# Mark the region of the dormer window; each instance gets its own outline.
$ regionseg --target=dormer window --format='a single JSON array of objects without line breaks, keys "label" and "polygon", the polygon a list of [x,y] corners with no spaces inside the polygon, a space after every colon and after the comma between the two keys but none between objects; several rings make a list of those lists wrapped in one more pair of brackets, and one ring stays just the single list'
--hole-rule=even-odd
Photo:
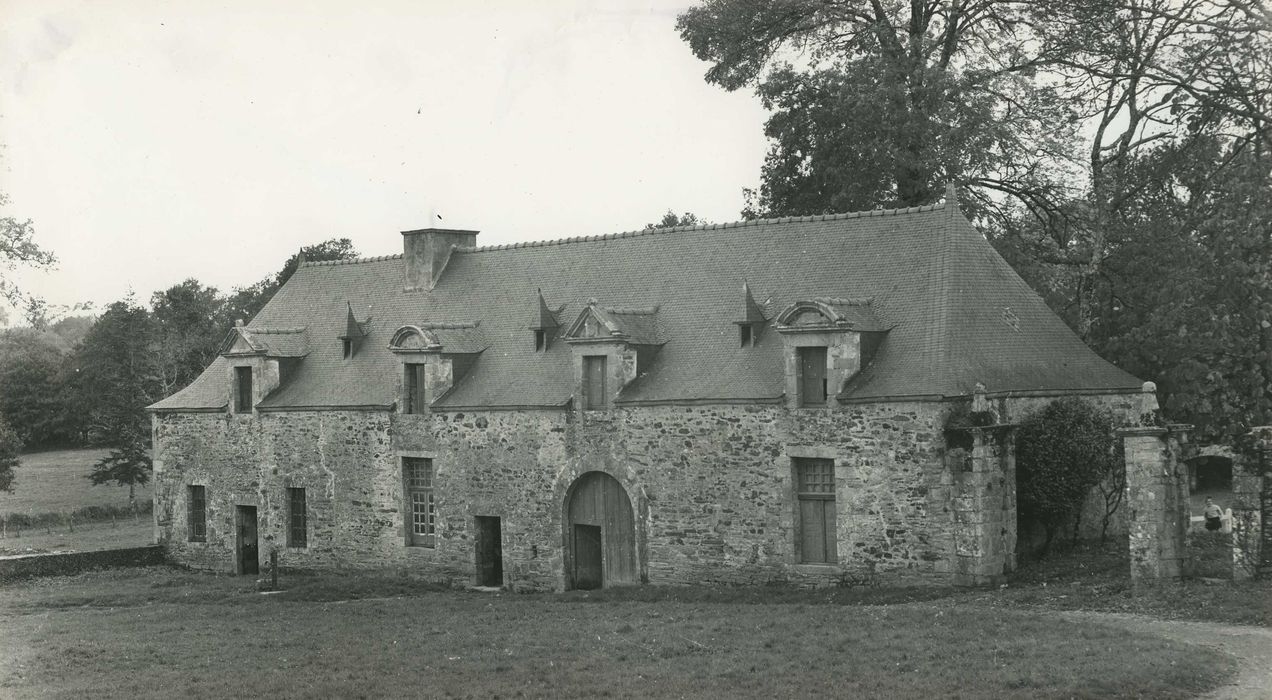
[{"label": "dormer window", "polygon": [[253,409],[253,372],[250,366],[235,367],[235,381],[234,404],[236,413],[251,413]]},{"label": "dormer window", "polygon": [[607,357],[603,355],[588,355],[583,357],[583,374],[582,403],[584,410],[604,410],[608,404],[608,397],[606,391],[606,364]]},{"label": "dormer window", "polygon": [[364,326],[370,321],[369,316],[366,321],[359,322],[353,314],[351,302],[347,302],[347,313],[344,332],[340,336],[343,359],[348,360],[354,355],[360,342],[367,334]]},{"label": "dormer window", "polygon": [[424,414],[426,407],[426,364],[409,362],[404,364],[405,372],[404,383],[405,387],[404,406],[404,413],[411,414]]},{"label": "dormer window", "polygon": [[762,330],[766,326],[767,320],[762,310],[755,301],[748,284],[744,282],[743,287],[743,306],[741,319],[734,322],[739,328],[740,348],[754,347]]},{"label": "dormer window", "polygon": [[887,329],[875,315],[869,299],[814,298],[795,302],[784,309],[775,317],[774,328],[780,335],[784,347],[786,374],[786,403],[789,408],[822,408],[831,404],[830,398],[844,392],[850,381],[865,367]]},{"label": "dormer window", "polygon": [[806,407],[822,406],[826,405],[828,397],[827,361],[827,348],[816,346],[797,348],[799,361],[798,369],[799,375],[797,383],[799,395],[798,400],[799,405]]},{"label": "dormer window", "polygon": [[388,349],[400,359],[402,370],[398,405],[401,413],[422,415],[427,413],[431,404],[443,398],[465,375],[475,364],[478,356],[489,345],[478,323],[473,321],[435,322],[403,326],[394,333]]},{"label": "dormer window", "polygon": [[548,307],[541,290],[538,290],[536,308],[529,327],[534,333],[535,352],[543,352],[547,350],[559,327],[557,315],[564,307],[559,307],[554,311]]}]

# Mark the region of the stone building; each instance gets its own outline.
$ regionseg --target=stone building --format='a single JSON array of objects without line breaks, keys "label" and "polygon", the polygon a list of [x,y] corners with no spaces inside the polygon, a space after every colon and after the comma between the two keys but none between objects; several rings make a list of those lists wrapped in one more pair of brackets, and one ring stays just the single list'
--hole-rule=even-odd
[{"label": "stone building", "polygon": [[[253,573],[273,550],[283,566],[303,568],[386,568],[457,583],[552,589],[638,583],[826,583],[878,576],[980,584],[1012,569],[1016,558],[1014,468],[1009,423],[1054,397],[1080,393],[1117,408],[1137,406],[1140,381],[1094,355],[1039,299],[949,201],[916,208],[687,227],[501,246],[479,247],[475,231],[429,229],[404,232],[402,255],[304,264],[251,323],[230,330],[217,360],[190,386],[153,405],[156,534],[172,559],[197,567]],[[994,424],[949,435],[942,429],[952,406],[969,401],[979,383]]]}]

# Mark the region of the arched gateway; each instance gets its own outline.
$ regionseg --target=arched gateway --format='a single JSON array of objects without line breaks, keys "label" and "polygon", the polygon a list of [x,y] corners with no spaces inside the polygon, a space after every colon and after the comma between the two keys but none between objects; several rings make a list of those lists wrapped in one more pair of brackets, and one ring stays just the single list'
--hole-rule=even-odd
[{"label": "arched gateway", "polygon": [[593,471],[581,475],[568,490],[565,506],[565,544],[566,582],[568,588],[588,589],[636,583],[638,579],[635,552],[635,536],[633,510],[626,492],[618,481],[608,474]]}]

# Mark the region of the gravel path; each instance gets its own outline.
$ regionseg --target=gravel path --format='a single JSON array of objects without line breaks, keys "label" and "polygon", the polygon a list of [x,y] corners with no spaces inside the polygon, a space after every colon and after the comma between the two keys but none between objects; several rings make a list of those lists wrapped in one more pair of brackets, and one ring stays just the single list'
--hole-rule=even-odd
[{"label": "gravel path", "polygon": [[1133,631],[1148,633],[1180,642],[1216,649],[1235,658],[1238,663],[1238,674],[1231,683],[1203,696],[1207,700],[1262,700],[1272,698],[1272,629],[1264,627],[1227,625],[1215,623],[1180,621],[1166,621],[1136,615],[1077,611],[1057,613],[1066,619],[1091,621],[1120,626]]}]

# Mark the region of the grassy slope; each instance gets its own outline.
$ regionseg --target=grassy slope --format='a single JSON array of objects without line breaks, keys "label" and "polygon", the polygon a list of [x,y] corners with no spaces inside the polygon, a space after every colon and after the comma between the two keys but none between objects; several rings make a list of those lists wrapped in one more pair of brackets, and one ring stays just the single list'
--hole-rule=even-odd
[{"label": "grassy slope", "polygon": [[[676,600],[673,592],[656,601],[567,595],[502,595],[435,591],[398,579],[352,578],[334,585],[325,579],[292,578],[283,594],[263,596],[248,590],[243,579],[149,569],[121,570],[0,587],[0,635],[10,642],[0,649],[0,695],[151,697],[192,696],[343,696],[771,697],[775,696],[1011,698],[1018,697],[1193,697],[1231,672],[1231,663],[1216,653],[1100,625],[1074,623],[1043,614],[1006,610],[962,609],[942,603],[911,602],[887,606]],[[400,597],[331,600],[340,595],[393,594]]]},{"label": "grassy slope", "polygon": [[[13,493],[0,493],[0,515],[11,513],[38,514],[52,512],[67,512],[94,505],[126,507],[128,503],[128,488],[108,485],[93,486],[87,477],[94,463],[110,452],[103,449],[49,451],[24,455],[16,472],[17,483]],[[147,501],[152,497],[149,485],[137,488],[137,502]]]}]

